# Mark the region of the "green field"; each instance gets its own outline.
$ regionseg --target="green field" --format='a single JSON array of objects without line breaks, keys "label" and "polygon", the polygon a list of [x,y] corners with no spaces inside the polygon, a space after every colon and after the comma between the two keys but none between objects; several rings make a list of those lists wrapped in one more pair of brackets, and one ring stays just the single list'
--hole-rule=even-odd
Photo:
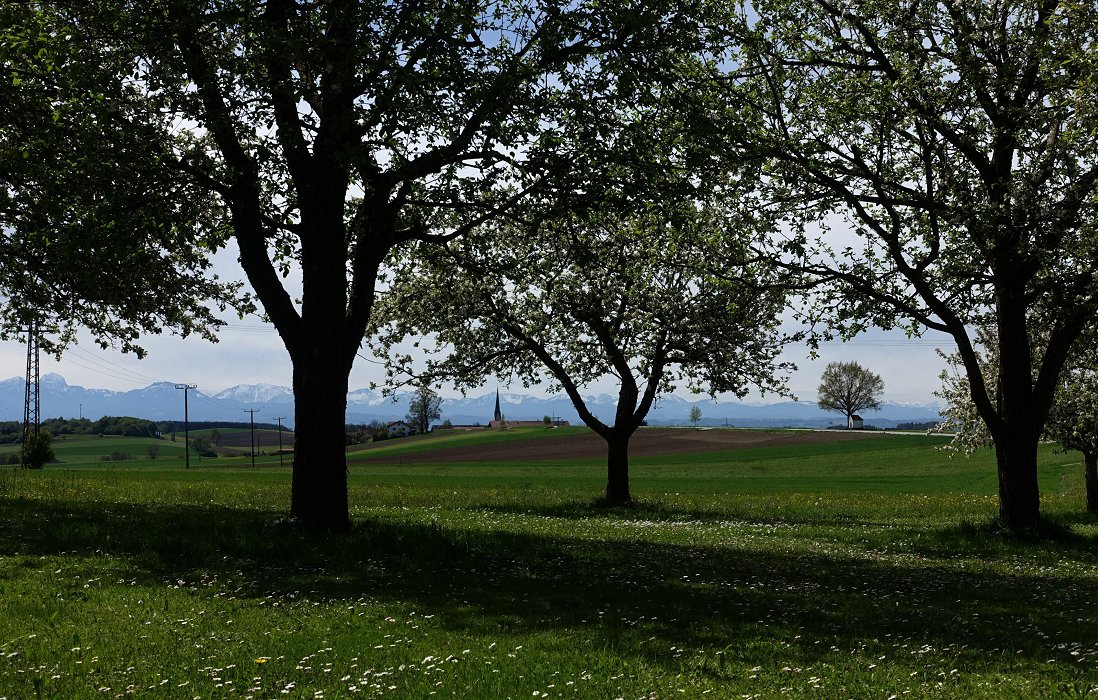
[{"label": "green field", "polygon": [[[74,435],[54,436],[52,444],[57,462],[49,467],[84,468],[91,466],[103,466],[108,463],[119,464],[123,463],[131,467],[179,467],[184,465],[184,438],[181,432],[175,442],[170,439],[124,437],[120,436]],[[192,466],[228,466],[250,464],[250,459],[246,455],[248,451],[248,430],[225,429],[223,433],[243,432],[244,438],[236,440],[240,445],[229,445],[217,448],[225,455],[220,458],[202,458],[192,451],[191,458]],[[277,465],[277,431],[257,431],[257,436],[262,432],[262,442],[257,438],[257,453],[261,450],[269,453],[258,458],[258,462]],[[0,459],[12,454],[18,454],[18,445],[0,446]],[[191,431],[191,438],[202,436],[208,438],[210,431]],[[105,458],[118,454],[128,457],[120,462]],[[156,458],[150,458],[148,452],[150,445],[158,450]],[[290,445],[292,433],[284,435],[286,447]]]},{"label": "green field", "polygon": [[1098,518],[1082,512],[1082,471],[1078,456],[1041,449],[1042,505],[1052,524],[1048,538],[1020,542],[994,530],[996,469],[991,454],[949,460],[934,437],[887,435],[863,441],[634,459],[631,472],[636,507],[610,509],[597,503],[605,468],[599,461],[421,464],[370,463],[385,450],[414,454],[469,440],[521,440],[544,431],[447,435],[380,443],[352,453],[349,479],[354,531],[346,537],[303,536],[286,517],[291,474],[269,458],[254,470],[241,459],[215,460],[184,470],[179,458],[96,464],[89,441],[58,441],[64,463],[36,472],[0,470],[0,698],[319,698],[365,697],[568,698],[905,698],[1098,697]]}]

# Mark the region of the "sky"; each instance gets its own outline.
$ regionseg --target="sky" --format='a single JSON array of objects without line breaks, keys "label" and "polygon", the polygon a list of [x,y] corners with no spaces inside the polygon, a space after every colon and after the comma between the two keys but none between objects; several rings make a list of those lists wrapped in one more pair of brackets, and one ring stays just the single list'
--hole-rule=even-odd
[{"label": "sky", "polygon": [[[41,356],[41,373],[58,373],[71,385],[125,391],[140,388],[159,381],[195,384],[208,395],[238,384],[272,384],[290,387],[292,380],[291,362],[275,330],[256,317],[234,322],[222,330],[218,344],[199,339],[165,335],[144,338],[143,344],[148,353],[144,360],[113,350],[102,350],[88,338],[68,350],[59,362],[45,355]],[[935,352],[937,346],[949,352],[952,342],[945,336],[908,339],[900,332],[875,331],[846,343],[827,343],[820,348],[820,359],[809,360],[805,345],[790,345],[782,358],[798,364],[798,371],[791,375],[789,387],[798,400],[815,401],[818,381],[828,361],[856,361],[882,376],[885,387],[883,398],[886,402],[927,404],[938,402],[933,393],[940,385],[939,374],[945,365]],[[25,376],[27,348],[19,342],[0,342],[0,379]],[[384,372],[379,365],[359,357],[352,371],[350,385],[355,390],[384,382]],[[768,403],[785,399],[771,395],[750,395],[746,401]],[[517,383],[509,388],[516,393],[542,394],[536,390],[525,390]],[[600,392],[611,389],[608,383],[594,388]],[[484,391],[494,390],[496,383],[489,381]],[[457,392],[444,388],[443,395],[456,396]],[[689,398],[688,391],[675,392]]]},{"label": "sky", "polygon": [[[157,381],[194,384],[209,395],[238,384],[268,384],[292,386],[292,370],[289,357],[275,329],[256,316],[237,319],[234,314],[219,334],[218,344],[194,337],[184,339],[168,333],[143,338],[140,344],[149,352],[143,361],[113,349],[102,350],[84,333],[59,361],[45,355],[41,357],[41,374],[58,373],[71,385],[125,391],[141,388]],[[900,331],[872,330],[847,343],[835,342],[823,344],[817,360],[808,359],[808,348],[802,344],[789,346],[781,359],[795,363],[799,369],[790,376],[789,389],[801,401],[815,401],[818,381],[828,361],[856,361],[882,376],[885,387],[883,398],[886,402],[924,404],[938,402],[933,393],[940,385],[939,375],[945,365],[934,349],[952,350],[952,340],[944,334],[930,333],[919,339],[909,339]],[[352,371],[349,384],[352,390],[385,383],[384,370],[367,350],[363,350]],[[0,380],[26,375],[26,348],[21,342],[0,341]],[[241,278],[233,250],[224,250],[214,258],[214,270],[225,279]],[[751,402],[768,403],[786,399],[774,395],[760,396],[756,394],[744,399]],[[526,390],[517,383],[509,389],[516,393],[545,394],[534,389]],[[605,383],[592,387],[593,394],[613,390],[613,384]],[[495,390],[496,382],[488,381],[483,392]],[[445,396],[459,395],[445,386],[441,393]],[[684,388],[676,394],[691,397]],[[508,390],[507,384],[499,383],[501,390]]]}]

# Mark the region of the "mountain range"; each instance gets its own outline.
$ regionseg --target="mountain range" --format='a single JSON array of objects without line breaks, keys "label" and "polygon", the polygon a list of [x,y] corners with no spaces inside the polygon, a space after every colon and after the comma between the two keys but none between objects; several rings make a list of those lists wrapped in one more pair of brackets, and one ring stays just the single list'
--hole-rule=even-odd
[{"label": "mountain range", "polygon": [[[182,420],[184,410],[183,392],[170,383],[161,382],[125,392],[69,385],[61,375],[51,373],[40,378],[41,418],[68,417],[132,416],[153,420]],[[701,425],[749,427],[825,427],[845,422],[841,415],[822,411],[814,402],[787,401],[768,404],[753,404],[737,401],[689,400],[672,394],[659,400],[648,415],[650,425],[687,424],[691,407],[698,406],[702,413]],[[247,421],[246,409],[258,408],[255,421],[269,423],[282,416],[283,424],[293,427],[294,406],[291,388],[268,384],[237,385],[211,395],[194,388],[188,392],[189,419],[197,421]],[[580,424],[577,413],[567,396],[539,397],[501,391],[499,395],[503,415],[510,420],[541,420],[544,415]],[[376,390],[358,389],[348,393],[347,423],[401,420],[407,413],[410,394],[398,394],[395,401]],[[866,424],[888,429],[902,423],[940,421],[938,405],[884,403],[879,411],[865,413]],[[487,424],[494,414],[495,391],[476,396],[443,400],[442,416],[455,424]],[[22,420],[26,380],[18,377],[0,381],[0,420]],[[615,397],[606,393],[584,397],[595,416],[610,419],[615,412]]]}]

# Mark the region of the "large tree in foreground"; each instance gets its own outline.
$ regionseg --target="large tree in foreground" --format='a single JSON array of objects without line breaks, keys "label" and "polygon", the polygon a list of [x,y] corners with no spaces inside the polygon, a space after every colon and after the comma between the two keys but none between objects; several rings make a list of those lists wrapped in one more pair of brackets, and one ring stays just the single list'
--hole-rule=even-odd
[{"label": "large tree in foreground", "polygon": [[884,384],[880,376],[857,363],[836,361],[828,364],[823,373],[817,389],[819,407],[824,410],[840,412],[847,418],[847,428],[853,427],[853,416],[860,411],[869,410],[879,410]]},{"label": "large tree in foreground", "polygon": [[[1084,501],[1087,512],[1098,512],[1098,358],[1095,353],[1092,333],[1088,332],[1075,346],[1063,372],[1045,428],[1044,438],[1058,443],[1063,451],[1079,451],[1084,457]],[[954,434],[948,449],[967,455],[993,442],[987,427],[972,401],[969,383],[958,354],[944,355],[948,365],[941,375],[942,385],[936,394],[946,402],[942,413],[946,420],[939,427],[940,431],[951,430]],[[998,360],[993,332],[985,328],[978,333],[978,359],[986,382],[994,382],[997,374]],[[1042,334],[1031,323],[1031,334],[1037,347],[1043,346]]]},{"label": "large tree in foreground", "polygon": [[101,345],[115,344],[140,355],[139,335],[171,328],[185,335],[194,332],[213,340],[211,329],[219,324],[209,306],[235,304],[248,309],[246,301],[236,299],[236,286],[221,284],[208,271],[207,253],[224,239],[213,227],[204,190],[164,166],[181,140],[171,132],[173,117],[135,85],[115,79],[132,68],[136,55],[117,46],[108,47],[77,26],[55,4],[0,1],[0,330],[0,337],[11,337],[33,321],[53,331],[41,339],[43,347],[56,352],[72,339],[77,326],[89,329]]},{"label": "large tree in foreground", "polygon": [[[451,236],[503,210],[538,183],[529,162],[539,154],[539,132],[556,124],[555,98],[588,73],[652,70],[666,44],[691,28],[658,1],[630,11],[612,4],[550,0],[461,0],[449,3],[275,0],[157,0],[153,2],[88,2],[75,9],[90,32],[100,30],[109,41],[123,37],[143,55],[131,68],[137,84],[177,116],[182,126],[197,124],[195,147],[180,153],[175,166],[225,207],[224,226],[239,246],[240,263],[265,312],[281,336],[291,358],[297,419],[291,513],[310,529],[344,530],[349,527],[344,432],[348,376],[370,319],[380,267],[394,245]],[[282,280],[294,267],[300,271],[302,291],[299,301]],[[439,225],[439,211],[446,214],[446,230]]]},{"label": "large tree in foreground", "polygon": [[[816,204],[826,230],[822,236],[796,235],[777,253],[784,261],[830,285],[821,291],[819,311],[852,333],[871,324],[945,332],[954,338],[975,407],[991,434],[997,455],[1000,521],[1013,531],[1034,531],[1040,523],[1036,452],[1070,348],[1098,307],[1098,187],[1098,115],[1094,98],[1098,76],[1098,10],[1093,3],[1050,0],[1011,0],[993,3],[856,0],[771,0],[753,4],[733,42],[744,42],[721,65],[742,79],[719,81],[727,110],[764,114],[766,127],[747,137],[713,128],[726,152],[732,142],[772,158],[775,195]],[[981,372],[971,328],[984,324],[994,327],[999,363],[993,383]],[[1038,351],[1027,332],[1027,317],[1048,318],[1047,343]]]},{"label": "large tree in foreground", "polygon": [[[607,442],[606,499],[612,503],[630,502],[628,443],[657,399],[682,384],[696,391],[745,393],[752,387],[781,391],[780,366],[774,361],[782,345],[776,322],[786,300],[771,271],[751,261],[747,242],[760,232],[750,213],[689,203],[646,206],[626,217],[617,209],[557,212],[529,223],[508,223],[487,227],[443,248],[415,247],[398,263],[392,289],[385,298],[381,318],[390,321],[382,346],[395,372],[451,378],[462,388],[477,388],[488,376],[515,377],[527,386],[548,380],[550,390],[564,390],[584,423]],[[617,408],[612,416],[596,416],[589,407],[582,391],[598,380],[617,384]],[[387,350],[405,336],[434,338],[425,367]]]}]

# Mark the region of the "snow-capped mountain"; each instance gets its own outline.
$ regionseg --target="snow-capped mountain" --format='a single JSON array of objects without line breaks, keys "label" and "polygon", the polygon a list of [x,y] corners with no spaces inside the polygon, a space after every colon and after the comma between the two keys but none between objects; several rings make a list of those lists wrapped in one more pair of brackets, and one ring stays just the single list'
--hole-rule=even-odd
[{"label": "snow-capped mountain", "polygon": [[[128,415],[155,420],[181,420],[183,416],[183,392],[171,383],[159,382],[140,389],[122,392],[69,385],[59,374],[47,374],[40,379],[42,417],[84,417],[94,419],[106,415]],[[695,400],[673,395],[658,399],[648,416],[649,425],[686,424],[692,406],[702,409],[701,425],[732,425],[740,427],[825,427],[843,422],[843,416],[822,411],[814,402],[784,402],[758,405],[737,401],[715,402],[706,398]],[[255,415],[256,422],[271,422],[281,416],[285,425],[293,426],[294,406],[292,390],[275,384],[237,385],[212,395],[191,388],[188,395],[188,409],[191,420],[246,421],[245,409],[260,409]],[[580,423],[576,410],[567,396],[538,397],[510,392],[499,392],[501,411],[510,420],[540,420],[545,416]],[[363,388],[348,393],[347,423],[399,420],[407,414],[410,392],[398,393],[395,400],[378,390]],[[496,396],[495,390],[483,394],[443,400],[441,416],[455,424],[486,424],[493,418]],[[885,428],[908,422],[940,421],[937,405],[885,403],[880,411],[865,413],[866,424]],[[22,377],[0,381],[0,420],[21,420],[25,389]],[[616,409],[616,397],[606,394],[584,396],[593,415],[611,421]]]},{"label": "snow-capped mountain", "polygon": [[275,385],[262,383],[247,385],[237,385],[224,390],[213,395],[212,399],[232,401],[249,404],[284,403],[293,403],[293,393],[291,388]]}]

